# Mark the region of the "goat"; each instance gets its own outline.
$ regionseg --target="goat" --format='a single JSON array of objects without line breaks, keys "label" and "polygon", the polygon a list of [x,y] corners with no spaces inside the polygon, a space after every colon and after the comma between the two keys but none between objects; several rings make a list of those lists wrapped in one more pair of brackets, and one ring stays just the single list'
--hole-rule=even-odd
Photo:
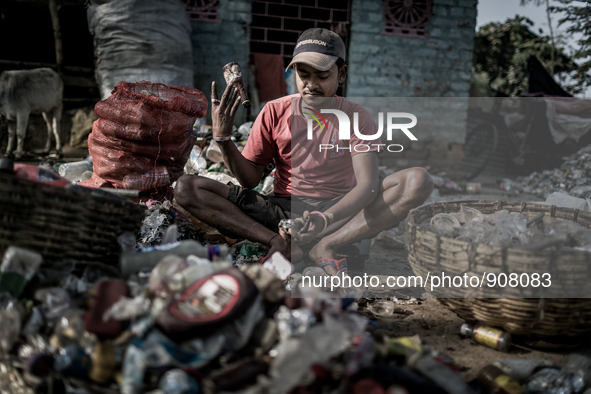
[{"label": "goat", "polygon": [[5,71],[0,76],[0,113],[6,118],[8,126],[8,145],[5,155],[9,156],[13,153],[15,134],[17,138],[17,146],[14,156],[17,160],[22,157],[24,140],[26,134],[29,114],[42,114],[48,129],[48,136],[44,152],[49,153],[51,144],[51,132],[55,137],[57,154],[61,156],[60,125],[62,111],[63,81],[57,73],[49,68],[37,68],[39,69]]}]

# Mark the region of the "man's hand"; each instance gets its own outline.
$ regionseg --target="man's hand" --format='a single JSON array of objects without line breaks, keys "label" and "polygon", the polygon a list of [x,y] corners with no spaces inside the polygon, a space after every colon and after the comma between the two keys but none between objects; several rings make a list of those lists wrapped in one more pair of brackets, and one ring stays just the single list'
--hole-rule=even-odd
[{"label": "man's hand", "polygon": [[303,219],[309,218],[310,222],[307,231],[303,232],[297,232],[290,228],[290,234],[294,240],[298,244],[305,244],[310,242],[324,229],[325,223],[324,219],[319,215],[315,214],[311,214],[306,210],[303,215]]},{"label": "man's hand", "polygon": [[212,106],[212,131],[213,137],[227,137],[231,135],[234,122],[234,118],[240,104],[240,98],[238,95],[238,90],[233,88],[233,84],[227,85],[220,101],[218,97],[216,82],[214,80],[211,87],[212,92],[211,96]]}]

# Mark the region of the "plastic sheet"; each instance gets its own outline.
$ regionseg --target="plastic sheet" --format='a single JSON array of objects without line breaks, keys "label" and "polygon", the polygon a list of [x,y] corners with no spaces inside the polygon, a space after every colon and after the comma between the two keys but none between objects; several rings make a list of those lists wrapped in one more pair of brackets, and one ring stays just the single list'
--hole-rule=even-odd
[{"label": "plastic sheet", "polygon": [[193,86],[193,63],[191,37],[191,25],[184,6],[182,2],[173,0],[93,0],[87,12],[89,29],[94,38],[97,63],[96,74],[102,98],[107,98],[115,85],[121,81],[149,80],[153,82],[165,81],[169,85]]}]

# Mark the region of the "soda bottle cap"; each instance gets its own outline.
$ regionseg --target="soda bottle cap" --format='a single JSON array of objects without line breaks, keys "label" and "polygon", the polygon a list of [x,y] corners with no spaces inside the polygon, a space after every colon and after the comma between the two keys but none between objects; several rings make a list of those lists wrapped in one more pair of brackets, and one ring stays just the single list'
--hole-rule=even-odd
[{"label": "soda bottle cap", "polygon": [[461,335],[466,336],[470,336],[472,333],[472,329],[471,325],[465,323],[461,325],[460,331]]}]

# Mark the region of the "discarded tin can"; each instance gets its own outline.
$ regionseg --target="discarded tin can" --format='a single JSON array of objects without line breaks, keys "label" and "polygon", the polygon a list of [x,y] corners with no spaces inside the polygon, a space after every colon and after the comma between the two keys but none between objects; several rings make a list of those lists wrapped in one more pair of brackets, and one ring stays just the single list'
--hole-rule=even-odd
[{"label": "discarded tin can", "polygon": [[489,390],[493,393],[514,394],[525,394],[526,392],[519,383],[507,375],[499,368],[492,365],[488,365],[481,370],[478,377],[478,381]]},{"label": "discarded tin can", "polygon": [[467,183],[466,186],[466,192],[469,194],[480,194],[481,192],[481,183]]},{"label": "discarded tin can", "polygon": [[507,353],[511,345],[511,335],[499,329],[491,327],[479,325],[474,326],[467,324],[463,324],[460,329],[462,335],[472,338],[477,343]]},{"label": "discarded tin can", "polygon": [[110,342],[104,341],[106,342],[98,342],[91,356],[92,366],[89,375],[90,379],[96,382],[105,383],[112,379],[115,373],[115,369],[117,365],[116,356],[116,350],[114,345]]}]

